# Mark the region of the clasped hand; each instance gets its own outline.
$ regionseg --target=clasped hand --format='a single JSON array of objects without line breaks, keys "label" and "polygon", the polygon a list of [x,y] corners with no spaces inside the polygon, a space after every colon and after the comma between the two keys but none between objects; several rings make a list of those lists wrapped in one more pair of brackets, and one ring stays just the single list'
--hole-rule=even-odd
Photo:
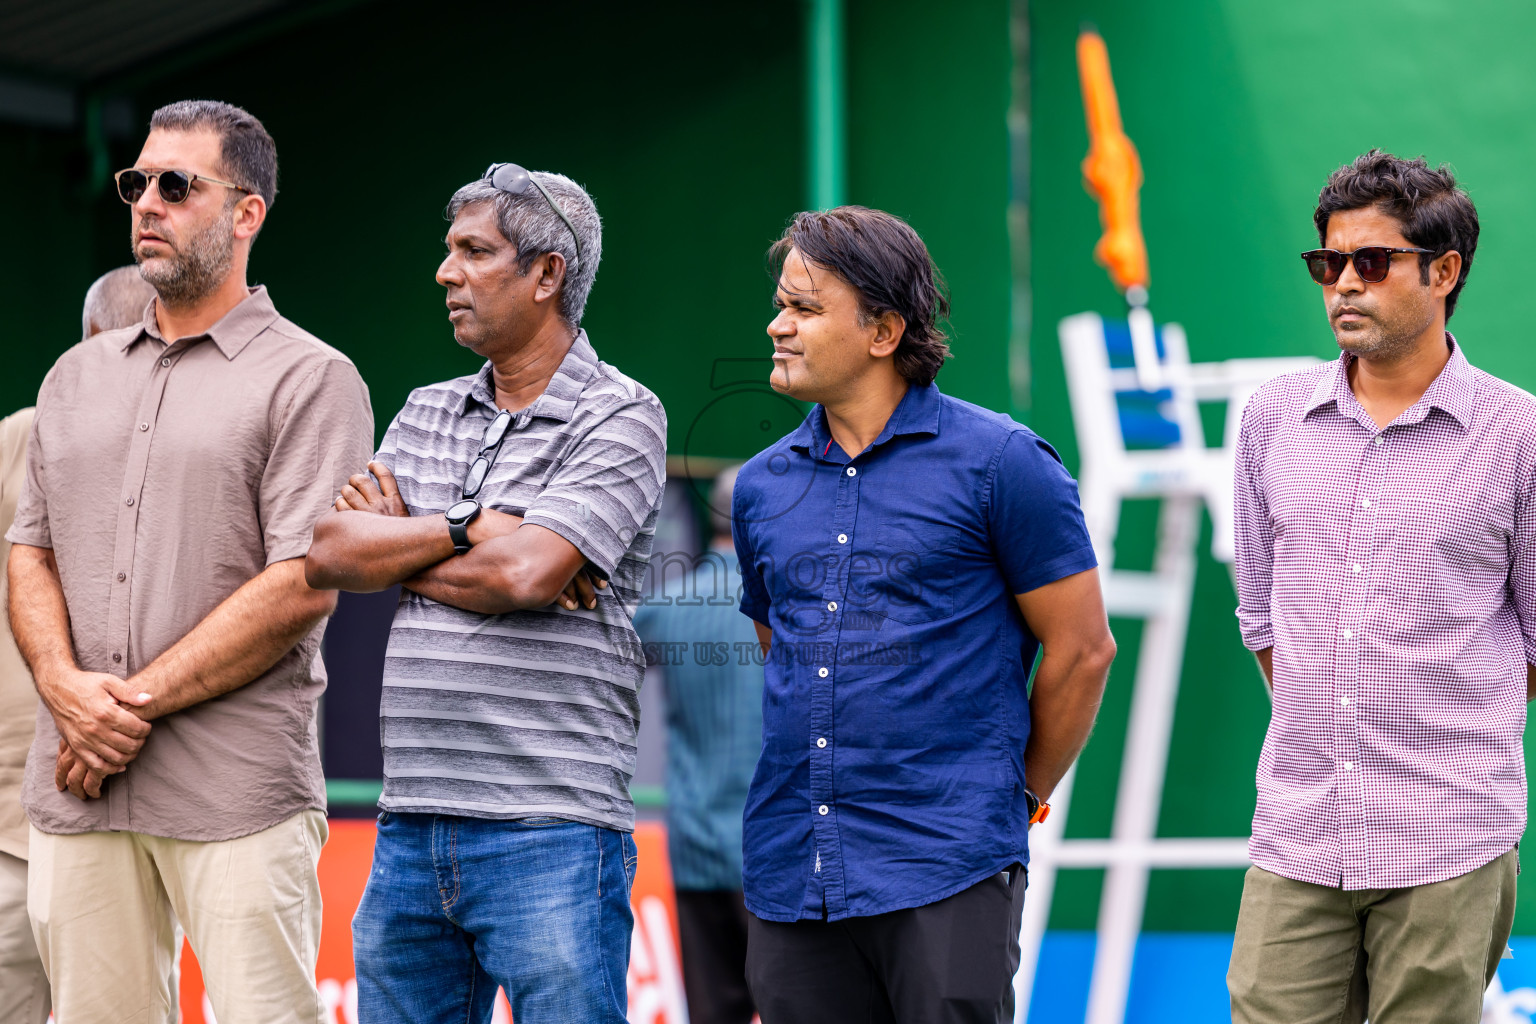
[{"label": "clasped hand", "polygon": [[54,782],[59,790],[66,790],[82,800],[101,796],[104,778],[124,771],[142,748],[152,726],[135,714],[134,709],[148,704],[152,697],[133,683],[107,673],[73,670],[39,680],[39,690],[61,735]]}]

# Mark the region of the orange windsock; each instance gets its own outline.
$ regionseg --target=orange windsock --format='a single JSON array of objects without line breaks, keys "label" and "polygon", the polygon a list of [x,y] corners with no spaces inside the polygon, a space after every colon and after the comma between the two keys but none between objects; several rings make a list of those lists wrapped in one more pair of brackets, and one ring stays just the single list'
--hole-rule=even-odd
[{"label": "orange windsock", "polygon": [[1123,291],[1132,286],[1146,287],[1149,282],[1148,258],[1139,219],[1139,191],[1143,178],[1138,153],[1124,132],[1105,43],[1097,32],[1087,28],[1078,36],[1077,55],[1091,149],[1082,164],[1086,189],[1098,200],[1104,232],[1094,249],[1095,258],[1107,268],[1116,286]]}]

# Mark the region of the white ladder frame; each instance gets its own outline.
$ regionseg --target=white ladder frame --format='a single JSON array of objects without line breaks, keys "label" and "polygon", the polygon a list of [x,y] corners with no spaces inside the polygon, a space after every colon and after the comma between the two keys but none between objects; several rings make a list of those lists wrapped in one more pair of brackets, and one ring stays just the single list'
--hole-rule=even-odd
[{"label": "white ladder frame", "polygon": [[[1210,509],[1214,527],[1213,553],[1220,561],[1232,561],[1232,451],[1243,406],[1260,382],[1314,364],[1313,358],[1239,359],[1191,365],[1184,330],[1174,323],[1162,327],[1161,383],[1172,390],[1171,417],[1181,430],[1177,447],[1146,451],[1126,451],[1115,394],[1139,389],[1147,371],[1111,369],[1101,317],[1086,312],[1063,320],[1059,330],[1081,460],[1079,479],[1083,511],[1099,563],[1108,615],[1144,619],[1111,835],[1109,840],[1066,840],[1063,836],[1076,773],[1070,771],[1052,796],[1053,815],[1031,832],[1031,865],[1021,933],[1021,965],[1015,980],[1015,1022],[1026,1022],[1058,869],[1105,867],[1086,1024],[1122,1023],[1151,868],[1239,867],[1248,865],[1247,838],[1157,838],[1156,831],[1193,593],[1201,505]],[[1121,501],[1140,497],[1162,498],[1155,561],[1149,573],[1112,568]],[[1200,400],[1228,402],[1223,448],[1207,449],[1198,408]]]}]

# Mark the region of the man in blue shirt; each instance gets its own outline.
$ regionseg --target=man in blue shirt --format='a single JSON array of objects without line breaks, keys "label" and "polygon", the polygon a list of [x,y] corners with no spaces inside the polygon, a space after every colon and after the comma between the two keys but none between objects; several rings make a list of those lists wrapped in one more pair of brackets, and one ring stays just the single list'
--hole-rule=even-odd
[{"label": "man in blue shirt", "polygon": [[940,394],[932,382],[949,350],[938,322],[949,310],[926,247],[909,225],[881,211],[843,207],[799,214],[771,252],[779,269],[771,386],[793,398],[818,403],[799,429],[747,462],[737,482],[733,511],[743,582],[742,603],[766,652],[763,747],[748,799],[744,828],[744,887],[749,919],[748,980],[764,1024],[986,1022],[1011,1020],[1029,825],[1083,746],[1092,727],[1114,651],[1074,482],[1048,444],[1010,418]]},{"label": "man in blue shirt", "polygon": [[668,558],[653,559],[654,585],[634,620],[650,661],[661,664],[666,687],[667,757],[667,839],[676,900],[684,986],[690,1024],[750,1024],[756,1012],[745,979],[747,916],[742,893],[742,816],[762,737],[763,670],[753,629],[736,609],[740,575],[732,541],[731,498],[739,467],[729,467],[717,476],[709,500],[713,537],[709,549],[686,575],[667,575]]}]

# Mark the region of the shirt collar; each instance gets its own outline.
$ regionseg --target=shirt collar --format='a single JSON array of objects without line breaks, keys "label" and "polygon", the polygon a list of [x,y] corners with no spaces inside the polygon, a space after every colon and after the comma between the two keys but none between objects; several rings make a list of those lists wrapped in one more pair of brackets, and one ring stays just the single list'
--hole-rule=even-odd
[{"label": "shirt collar", "polygon": [[[1446,331],[1446,338],[1451,351],[1446,365],[1417,402],[1402,414],[1403,423],[1421,422],[1431,408],[1439,408],[1456,420],[1464,429],[1470,427],[1475,390],[1474,372],[1453,335]],[[1303,417],[1331,401],[1342,410],[1346,398],[1355,401],[1348,379],[1348,364],[1355,356],[1343,352],[1320,378],[1303,412]]]},{"label": "shirt collar", "polygon": [[[871,446],[876,447],[897,436],[912,435],[935,435],[939,433],[942,404],[941,395],[935,383],[924,386],[909,386],[881,432]],[[818,404],[790,437],[790,447],[797,450],[809,451],[820,458],[829,451],[831,438],[824,407]]]},{"label": "shirt collar", "polygon": [[[251,289],[249,295],[209,328],[203,336],[210,337],[226,359],[234,360],[252,340],[278,320],[278,314],[269,296],[266,286],[262,285]],[[124,350],[145,336],[164,343],[155,314],[155,300],[151,300],[146,309],[141,331],[128,339],[122,346]]]},{"label": "shirt collar", "polygon": [[[585,386],[599,371],[599,359],[584,330],[579,329],[571,346],[545,390],[530,406],[519,414],[518,419],[522,424],[535,417],[569,422],[574,414],[579,397]],[[459,405],[459,415],[466,415],[472,401],[494,412],[498,407],[495,397],[492,363],[488,360],[474,378]]]}]

